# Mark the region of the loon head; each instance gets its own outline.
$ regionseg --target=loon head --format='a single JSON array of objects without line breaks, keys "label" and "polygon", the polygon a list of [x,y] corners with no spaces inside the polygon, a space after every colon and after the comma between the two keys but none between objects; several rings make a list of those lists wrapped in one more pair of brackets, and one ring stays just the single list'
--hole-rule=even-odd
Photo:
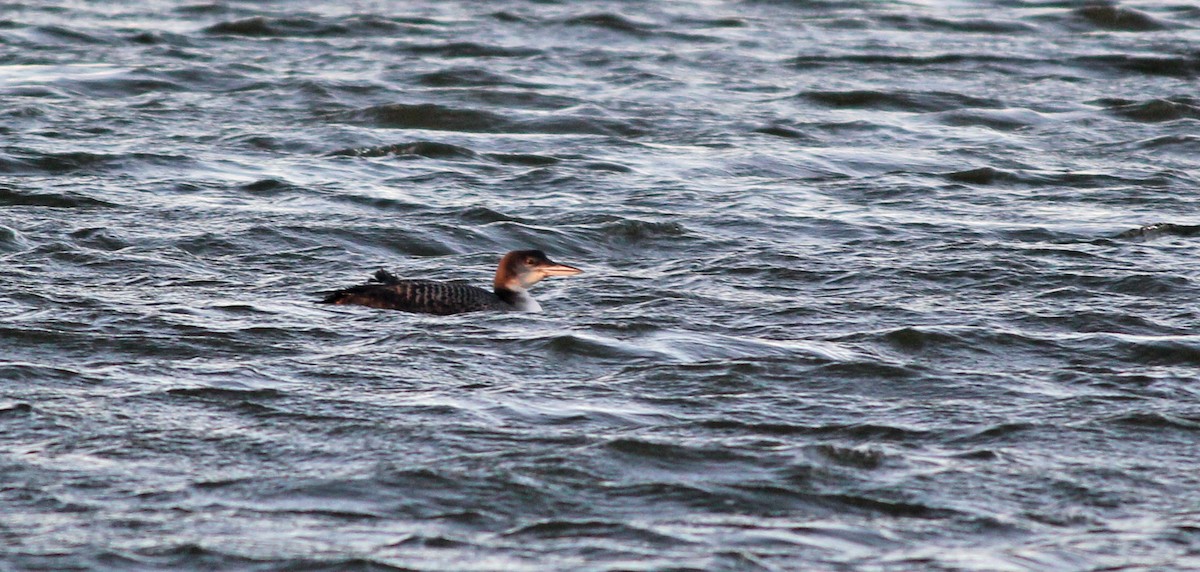
[{"label": "loon head", "polygon": [[494,286],[495,290],[523,291],[545,278],[555,276],[569,276],[581,273],[580,269],[557,263],[551,260],[541,250],[520,250],[507,253],[501,260],[494,279]]}]

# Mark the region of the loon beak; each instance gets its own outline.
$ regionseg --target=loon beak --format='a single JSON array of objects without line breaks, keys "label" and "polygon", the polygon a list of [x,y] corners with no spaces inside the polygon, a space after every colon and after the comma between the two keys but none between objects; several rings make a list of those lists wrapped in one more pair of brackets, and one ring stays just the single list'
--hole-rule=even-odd
[{"label": "loon beak", "polygon": [[539,266],[537,270],[546,276],[570,276],[582,273],[583,271],[577,268],[566,265],[551,262],[544,266]]}]

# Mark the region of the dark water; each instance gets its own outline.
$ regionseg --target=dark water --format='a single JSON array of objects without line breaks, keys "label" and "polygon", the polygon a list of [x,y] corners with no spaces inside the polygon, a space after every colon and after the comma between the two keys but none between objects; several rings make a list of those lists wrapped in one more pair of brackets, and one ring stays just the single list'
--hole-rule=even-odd
[{"label": "dark water", "polygon": [[[1200,224],[1200,9],[1192,2],[785,2],[94,2],[17,0],[0,8],[0,570],[1168,570],[1200,567],[1200,318],[1196,228],[1139,226]],[[537,247],[587,273],[537,287],[544,314],[437,317],[313,304],[323,290],[359,283],[380,266],[407,275],[487,282],[500,253]]]}]

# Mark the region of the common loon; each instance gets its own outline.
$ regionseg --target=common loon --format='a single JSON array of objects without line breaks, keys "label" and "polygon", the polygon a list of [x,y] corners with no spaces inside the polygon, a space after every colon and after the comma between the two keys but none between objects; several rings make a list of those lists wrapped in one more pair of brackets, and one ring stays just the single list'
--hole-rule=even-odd
[{"label": "common loon", "polygon": [[541,312],[541,306],[528,294],[528,288],[545,278],[553,276],[569,276],[581,273],[580,269],[553,262],[541,250],[520,250],[507,253],[501,260],[495,275],[492,291],[459,282],[444,282],[400,279],[381,268],[368,283],[332,292],[323,299],[323,303],[343,305],[349,304],[421,313],[444,315],[487,310],[507,310],[529,312]]}]

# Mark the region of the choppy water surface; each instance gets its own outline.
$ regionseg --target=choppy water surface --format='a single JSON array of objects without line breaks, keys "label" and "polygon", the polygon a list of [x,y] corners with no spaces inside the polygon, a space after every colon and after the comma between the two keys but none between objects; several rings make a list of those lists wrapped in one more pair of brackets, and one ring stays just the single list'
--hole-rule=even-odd
[{"label": "choppy water surface", "polygon": [[[1198,224],[1200,9],[1190,2],[788,2],[81,2],[9,1],[0,10],[0,539],[0,569],[606,570],[1164,570],[1200,566],[1200,347],[1195,227],[1123,233],[1151,223]],[[535,247],[587,273],[538,286],[545,314],[436,317],[313,304],[323,290],[359,283],[380,266],[404,275],[487,282],[500,253]]]}]

